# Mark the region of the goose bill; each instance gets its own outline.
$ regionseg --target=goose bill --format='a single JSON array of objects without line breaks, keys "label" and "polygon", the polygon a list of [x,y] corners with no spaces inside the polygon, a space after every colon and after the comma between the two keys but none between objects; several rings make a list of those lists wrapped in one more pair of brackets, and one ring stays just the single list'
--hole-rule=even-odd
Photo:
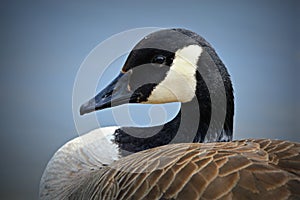
[{"label": "goose bill", "polygon": [[111,83],[94,97],[80,107],[80,115],[83,115],[94,111],[112,107],[120,105],[127,103],[129,103],[132,93],[127,86],[128,86],[129,76],[128,74],[120,73]]}]

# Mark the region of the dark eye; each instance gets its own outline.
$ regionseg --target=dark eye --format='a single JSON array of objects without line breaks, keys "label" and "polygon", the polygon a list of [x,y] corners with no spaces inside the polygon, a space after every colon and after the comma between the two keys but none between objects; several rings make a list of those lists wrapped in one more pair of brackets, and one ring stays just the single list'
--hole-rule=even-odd
[{"label": "dark eye", "polygon": [[166,58],[165,56],[161,55],[156,55],[158,56],[154,56],[153,60],[152,58],[152,63],[163,64],[165,62]]}]

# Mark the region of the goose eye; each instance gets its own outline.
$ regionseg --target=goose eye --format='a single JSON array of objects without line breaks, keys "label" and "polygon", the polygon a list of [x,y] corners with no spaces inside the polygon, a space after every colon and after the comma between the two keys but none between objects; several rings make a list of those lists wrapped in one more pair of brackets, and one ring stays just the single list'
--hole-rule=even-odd
[{"label": "goose eye", "polygon": [[152,60],[152,63],[163,64],[165,62],[166,58],[167,57],[160,55],[155,56]]}]

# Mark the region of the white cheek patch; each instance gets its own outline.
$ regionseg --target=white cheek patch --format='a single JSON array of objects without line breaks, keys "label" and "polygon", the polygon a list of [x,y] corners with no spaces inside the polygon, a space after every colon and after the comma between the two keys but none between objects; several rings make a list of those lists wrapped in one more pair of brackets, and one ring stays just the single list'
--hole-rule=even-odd
[{"label": "white cheek patch", "polygon": [[187,102],[192,100],[195,94],[196,86],[196,78],[195,76],[197,68],[197,63],[202,52],[203,51],[201,47],[197,45],[191,45],[178,50],[175,54],[173,62],[164,80],[159,84],[155,88],[152,92],[148,99],[147,103],[157,103],[180,102]]}]

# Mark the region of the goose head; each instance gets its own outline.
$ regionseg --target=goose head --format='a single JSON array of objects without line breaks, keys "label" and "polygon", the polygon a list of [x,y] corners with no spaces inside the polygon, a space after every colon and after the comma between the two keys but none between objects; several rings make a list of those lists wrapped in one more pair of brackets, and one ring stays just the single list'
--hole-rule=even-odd
[{"label": "goose head", "polygon": [[[99,93],[90,100],[81,106],[80,111],[81,115],[91,112],[128,103],[157,104],[176,102],[181,102],[181,118],[185,115],[188,120],[196,122],[196,130],[193,131],[198,133],[192,142],[230,141],[232,137],[234,107],[233,98],[233,91],[231,81],[227,70],[215,51],[207,41],[195,33],[184,29],[165,29],[150,34],[143,38],[131,51],[124,65],[116,78]],[[187,130],[190,126],[189,123],[186,124]],[[173,124],[179,122],[173,120]],[[213,133],[208,134],[209,130]]]}]

